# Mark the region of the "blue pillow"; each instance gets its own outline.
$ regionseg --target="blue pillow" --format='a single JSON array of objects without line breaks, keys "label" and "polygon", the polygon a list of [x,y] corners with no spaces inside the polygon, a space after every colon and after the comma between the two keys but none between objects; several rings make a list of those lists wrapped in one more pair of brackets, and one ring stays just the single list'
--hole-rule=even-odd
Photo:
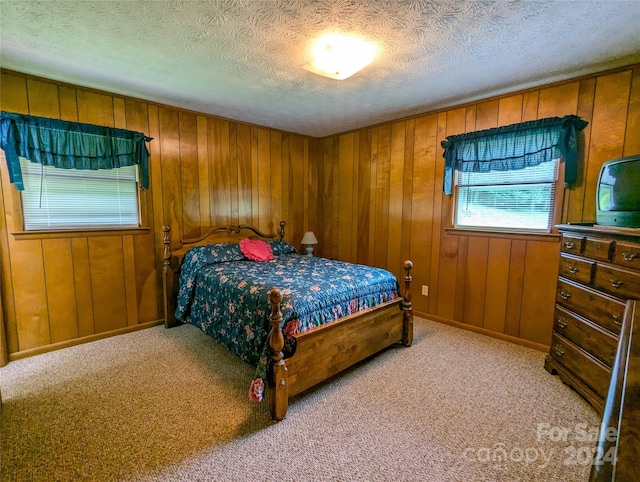
[{"label": "blue pillow", "polygon": [[215,264],[219,263],[243,260],[244,256],[241,252],[239,246],[236,244],[227,244],[219,243],[199,246],[189,249],[184,257],[186,263],[188,259],[192,263],[200,265],[198,267],[208,264]]},{"label": "blue pillow", "polygon": [[269,241],[268,243],[271,247],[274,256],[276,256],[284,254],[295,253],[297,254],[298,252],[295,247],[287,242],[283,241]]}]

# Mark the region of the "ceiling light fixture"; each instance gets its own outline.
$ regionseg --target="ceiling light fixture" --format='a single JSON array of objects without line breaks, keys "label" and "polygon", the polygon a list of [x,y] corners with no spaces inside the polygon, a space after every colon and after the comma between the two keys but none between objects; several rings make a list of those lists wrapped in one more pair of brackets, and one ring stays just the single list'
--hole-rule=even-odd
[{"label": "ceiling light fixture", "polygon": [[374,59],[376,52],[375,46],[359,38],[337,34],[329,34],[318,40],[313,50],[313,56],[311,61],[302,67],[316,74],[338,80],[343,80],[351,76],[366,66]]}]

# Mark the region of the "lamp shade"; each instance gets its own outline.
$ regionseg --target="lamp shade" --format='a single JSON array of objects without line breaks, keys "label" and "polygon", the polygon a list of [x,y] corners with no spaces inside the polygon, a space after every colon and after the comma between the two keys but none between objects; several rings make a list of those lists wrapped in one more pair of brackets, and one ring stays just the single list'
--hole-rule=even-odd
[{"label": "lamp shade", "polygon": [[310,231],[305,233],[302,239],[302,244],[308,245],[313,244],[318,244],[318,240],[313,232]]}]

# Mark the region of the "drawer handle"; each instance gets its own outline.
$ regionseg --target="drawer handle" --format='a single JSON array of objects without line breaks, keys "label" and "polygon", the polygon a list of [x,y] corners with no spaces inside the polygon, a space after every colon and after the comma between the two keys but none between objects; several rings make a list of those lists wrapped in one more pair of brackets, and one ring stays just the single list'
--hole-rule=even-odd
[{"label": "drawer handle", "polygon": [[629,252],[624,252],[622,255],[624,260],[627,261],[631,261],[638,257],[639,256],[635,253]]},{"label": "drawer handle", "polygon": [[560,329],[562,329],[566,328],[568,324],[564,316],[562,316],[558,318],[558,325]]},{"label": "drawer handle", "polygon": [[616,355],[616,349],[611,349],[610,355],[611,359],[615,359]]},{"label": "drawer handle", "polygon": [[615,324],[621,325],[622,321],[622,317],[621,316],[617,314],[613,314],[612,316]]},{"label": "drawer handle", "polygon": [[571,265],[569,268],[569,272],[572,274],[574,274],[578,272],[579,270],[577,266],[575,265]]},{"label": "drawer handle", "polygon": [[573,241],[567,241],[564,243],[564,247],[567,249],[573,249],[575,246],[575,242]]},{"label": "drawer handle", "polygon": [[557,355],[560,356],[564,355],[565,351],[563,347],[561,345],[557,344],[556,346],[555,344],[554,350]]},{"label": "drawer handle", "polygon": [[563,300],[567,300],[571,297],[571,293],[568,291],[564,289],[562,289],[560,293],[560,295]]},{"label": "drawer handle", "polygon": [[619,288],[624,284],[623,281],[622,281],[615,279],[611,279],[611,285],[615,288]]}]

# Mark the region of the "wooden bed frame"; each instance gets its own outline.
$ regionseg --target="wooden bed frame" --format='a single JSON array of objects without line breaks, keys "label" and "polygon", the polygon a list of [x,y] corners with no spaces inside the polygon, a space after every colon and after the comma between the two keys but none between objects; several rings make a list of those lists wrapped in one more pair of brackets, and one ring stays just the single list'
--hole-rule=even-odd
[{"label": "wooden bed frame", "polygon": [[[383,303],[373,308],[356,313],[296,335],[297,349],[292,357],[285,359],[282,351],[284,346],[284,335],[281,327],[282,317],[280,306],[283,298],[281,290],[275,287],[268,292],[271,309],[270,320],[272,327],[269,337],[272,361],[268,383],[271,414],[273,419],[282,420],[286,414],[290,398],[396,343],[411,346],[413,339],[413,317],[410,286],[412,280],[411,271],[413,264],[410,260],[404,260],[403,267],[405,271],[403,297]],[[236,243],[245,238],[272,240],[284,240],[285,221],[281,221],[279,234],[264,234],[254,227],[247,225],[214,227],[198,238],[181,240],[179,248],[172,250],[170,237],[171,226],[163,226],[164,259],[163,278],[165,325],[168,328],[179,324],[174,315],[177,301],[179,271],[183,255],[191,248],[200,245],[218,243]]]}]

